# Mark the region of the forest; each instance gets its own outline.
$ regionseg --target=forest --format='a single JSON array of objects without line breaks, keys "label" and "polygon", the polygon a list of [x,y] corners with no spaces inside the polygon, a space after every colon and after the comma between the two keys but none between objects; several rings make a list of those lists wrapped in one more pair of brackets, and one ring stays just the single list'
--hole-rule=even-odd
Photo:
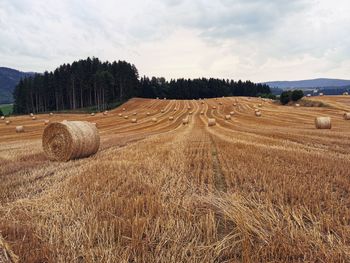
[{"label": "forest", "polygon": [[16,87],[14,93],[14,113],[18,114],[35,113],[54,111],[74,110],[92,107],[98,111],[102,111],[110,108],[133,97],[154,98],[187,99],[210,98],[224,96],[265,96],[271,94],[269,86],[262,84],[256,84],[250,81],[237,81],[221,79],[208,78],[188,79],[172,79],[168,82],[164,77],[158,78],[155,77],[149,78],[145,76],[140,78],[137,68],[133,65],[124,61],[102,62],[97,58],[86,58],[88,59],[76,61],[71,64],[63,64],[52,72],[46,72],[22,79]]}]

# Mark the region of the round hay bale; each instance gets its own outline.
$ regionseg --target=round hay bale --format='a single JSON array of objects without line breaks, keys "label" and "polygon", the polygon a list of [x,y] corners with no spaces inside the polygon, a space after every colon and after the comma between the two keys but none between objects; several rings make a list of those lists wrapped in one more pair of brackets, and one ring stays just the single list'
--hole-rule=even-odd
[{"label": "round hay bale", "polygon": [[63,122],[55,122],[48,125],[45,129],[42,138],[43,149],[46,155],[50,160],[61,161],[68,161],[74,159],[86,157],[96,153],[98,151],[100,144],[100,138],[98,130],[94,124],[84,121],[65,121]]},{"label": "round hay bale", "polygon": [[49,116],[53,116],[53,115],[52,111],[49,115]]},{"label": "round hay bale", "polygon": [[32,113],[30,113],[30,117],[33,117],[35,115]]},{"label": "round hay bale", "polygon": [[226,115],[225,118],[225,120],[231,120],[231,115]]},{"label": "round hay bale", "polygon": [[124,108],[121,110],[126,111],[126,109]]},{"label": "round hay bale", "polygon": [[10,120],[6,120],[5,124],[8,125],[12,122]]},{"label": "round hay bale", "polygon": [[212,109],[215,110],[216,108],[216,106],[213,106]]},{"label": "round hay bale", "polygon": [[174,108],[174,111],[177,111],[177,108]]},{"label": "round hay bale", "polygon": [[159,98],[160,97],[156,97],[157,101]]},{"label": "round hay bale", "polygon": [[173,121],[174,119],[173,115],[172,117],[171,115],[169,118],[169,121]]},{"label": "round hay bale", "polygon": [[163,109],[162,108],[161,113],[164,113],[166,111]]},{"label": "round hay bale", "polygon": [[319,93],[319,96],[323,96],[324,94],[323,93]]},{"label": "round hay bale", "polygon": [[187,110],[191,110],[191,107],[189,106],[188,105]]},{"label": "round hay bale", "polygon": [[95,116],[95,113],[91,113],[91,116]]},{"label": "round hay bale", "polygon": [[44,125],[48,125],[50,121],[49,120],[45,120],[44,123]]},{"label": "round hay bale", "polygon": [[317,129],[331,129],[332,125],[331,124],[331,118],[329,117],[316,117],[315,120],[315,125]]},{"label": "round hay bale", "polygon": [[104,111],[103,114],[105,117],[108,113],[108,111]]},{"label": "round hay bale", "polygon": [[232,110],[230,113],[231,116],[235,114],[234,113]]},{"label": "round hay bale", "polygon": [[344,92],[343,95],[346,96],[350,94],[348,92]]},{"label": "round hay bale", "polygon": [[258,107],[262,107],[262,104],[258,104]]},{"label": "round hay bale", "polygon": [[128,119],[128,118],[127,114],[125,117],[124,115],[124,119]]},{"label": "round hay bale", "polygon": [[255,112],[259,112],[261,110],[259,109],[255,109]]},{"label": "round hay bale", "polygon": [[237,103],[233,103],[233,106],[237,106]]},{"label": "round hay bale", "polygon": [[157,118],[152,118],[152,122],[157,122]]},{"label": "round hay bale", "polygon": [[350,112],[347,112],[343,114],[343,118],[346,120],[350,120]]},{"label": "round hay bale", "polygon": [[168,99],[166,98],[162,99],[164,100]]},{"label": "round hay bale", "polygon": [[130,121],[133,123],[137,123],[137,119],[135,118],[134,118]]},{"label": "round hay bale", "polygon": [[16,126],[16,133],[23,133],[24,131],[24,126]]},{"label": "round hay bale", "polygon": [[32,120],[36,120],[36,117],[34,116],[33,115]]},{"label": "round hay bale", "polygon": [[189,115],[192,115],[194,113],[191,111],[190,110]]},{"label": "round hay bale", "polygon": [[258,112],[255,112],[255,116],[257,117],[261,117],[261,115],[262,115],[260,111],[256,111]]},{"label": "round hay bale", "polygon": [[150,112],[147,112],[146,115],[149,116],[151,115]]},{"label": "round hay bale", "polygon": [[300,104],[295,104],[295,107],[300,107]]},{"label": "round hay bale", "polygon": [[219,102],[219,105],[223,105],[223,103],[221,102]]},{"label": "round hay bale", "polygon": [[202,111],[201,110],[200,115],[204,115],[204,111]]},{"label": "round hay bale", "polygon": [[201,101],[202,106],[204,103],[204,101]]},{"label": "round hay bale", "polygon": [[135,116],[138,114],[135,112],[132,114]]},{"label": "round hay bale", "polygon": [[3,116],[1,116],[1,120],[5,120],[5,117]]},{"label": "round hay bale", "polygon": [[187,125],[189,122],[189,118],[187,117],[182,120],[183,125]]},{"label": "round hay bale", "polygon": [[209,118],[208,121],[208,126],[215,126],[216,124],[216,120],[213,118]]},{"label": "round hay bale", "polygon": [[120,117],[122,117],[122,114],[120,113],[117,115]]},{"label": "round hay bale", "polygon": [[307,97],[311,97],[311,94],[307,94]]}]

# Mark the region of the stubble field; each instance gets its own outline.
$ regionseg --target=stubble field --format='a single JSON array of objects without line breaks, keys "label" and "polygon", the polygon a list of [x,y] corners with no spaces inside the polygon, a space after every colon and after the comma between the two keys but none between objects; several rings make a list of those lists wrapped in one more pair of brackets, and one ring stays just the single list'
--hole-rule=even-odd
[{"label": "stubble field", "polygon": [[[10,125],[0,120],[0,238],[22,262],[350,262],[350,121],[343,120],[343,113],[350,110],[350,96],[317,97],[329,107],[304,107],[284,106],[254,98],[220,98],[201,101],[133,99],[104,116],[100,113],[95,116],[71,114],[39,115],[34,121],[28,116],[12,117]],[[61,163],[49,161],[42,152],[41,139],[45,119],[52,121],[73,120],[85,120],[97,123],[101,138],[100,150],[96,155],[83,159]],[[315,130],[314,120],[315,116],[331,116],[332,130]],[[16,125],[25,125],[25,133],[15,134]],[[208,118],[216,118],[216,126],[208,127]],[[254,108],[260,108],[262,116],[256,118]],[[182,125],[182,119],[189,116],[189,125]],[[233,110],[231,120],[224,119]],[[131,123],[131,118],[137,118],[138,123]],[[130,116],[125,119],[117,114]]]}]

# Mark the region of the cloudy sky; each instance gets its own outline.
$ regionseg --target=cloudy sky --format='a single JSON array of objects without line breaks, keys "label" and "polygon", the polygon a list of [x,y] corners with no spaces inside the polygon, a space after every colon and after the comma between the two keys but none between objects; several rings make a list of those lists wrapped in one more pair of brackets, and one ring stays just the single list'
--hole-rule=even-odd
[{"label": "cloudy sky", "polygon": [[37,71],[52,70],[61,64],[94,55],[102,60],[125,60],[136,65],[141,75],[156,76],[163,76],[167,78],[188,77],[214,77],[236,79],[249,79],[255,81],[282,80],[291,80],[324,77],[343,78],[350,79],[350,0],[179,0],[26,0],[0,0],[0,65],[27,71]]}]

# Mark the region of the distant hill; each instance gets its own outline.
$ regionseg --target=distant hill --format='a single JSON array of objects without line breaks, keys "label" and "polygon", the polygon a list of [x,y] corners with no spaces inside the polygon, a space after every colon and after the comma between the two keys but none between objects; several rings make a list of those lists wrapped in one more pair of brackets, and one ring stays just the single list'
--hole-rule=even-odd
[{"label": "distant hill", "polygon": [[12,93],[16,85],[17,85],[21,78],[25,78],[24,77],[33,75],[35,73],[29,72],[23,72],[13,69],[4,67],[0,67],[0,104],[11,103],[13,102],[13,98]]},{"label": "distant hill", "polygon": [[325,88],[329,89],[330,88],[349,87],[350,85],[350,80],[336,79],[323,78],[319,78],[317,79],[306,80],[292,81],[274,81],[266,82],[263,84],[268,84],[271,88],[290,89],[296,89],[294,88],[303,89],[310,89]]}]

